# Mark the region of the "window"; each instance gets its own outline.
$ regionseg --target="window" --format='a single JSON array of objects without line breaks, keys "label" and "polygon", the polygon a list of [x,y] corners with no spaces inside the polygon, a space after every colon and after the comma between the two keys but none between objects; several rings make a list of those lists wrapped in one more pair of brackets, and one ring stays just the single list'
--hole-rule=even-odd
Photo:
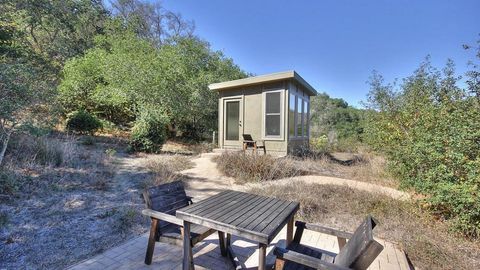
[{"label": "window", "polygon": [[303,116],[302,120],[303,132],[303,136],[306,137],[308,136],[308,103],[305,99],[303,102]]},{"label": "window", "polygon": [[281,135],[281,94],[279,90],[274,92],[266,92],[265,95],[265,137],[280,137]]},{"label": "window", "polygon": [[294,94],[290,94],[289,99],[289,118],[288,122],[289,128],[289,136],[291,137],[295,137],[295,121],[296,103],[296,97]]},{"label": "window", "polygon": [[296,118],[297,132],[296,136],[298,137],[302,137],[303,135],[303,102],[301,98],[297,97],[297,114]]},{"label": "window", "polygon": [[300,96],[296,96],[293,92],[289,96],[289,117],[288,121],[289,129],[289,138],[299,138],[308,137],[309,131],[309,101],[307,96],[305,99]]}]

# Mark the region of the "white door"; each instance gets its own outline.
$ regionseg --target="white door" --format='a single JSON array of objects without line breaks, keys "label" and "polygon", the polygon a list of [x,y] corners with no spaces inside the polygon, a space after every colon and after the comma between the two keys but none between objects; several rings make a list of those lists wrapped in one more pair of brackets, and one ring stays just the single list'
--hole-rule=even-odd
[{"label": "white door", "polygon": [[224,146],[229,147],[233,147],[237,148],[241,146],[243,130],[243,105],[242,98],[234,98],[230,99],[224,99],[223,122],[223,130]]}]

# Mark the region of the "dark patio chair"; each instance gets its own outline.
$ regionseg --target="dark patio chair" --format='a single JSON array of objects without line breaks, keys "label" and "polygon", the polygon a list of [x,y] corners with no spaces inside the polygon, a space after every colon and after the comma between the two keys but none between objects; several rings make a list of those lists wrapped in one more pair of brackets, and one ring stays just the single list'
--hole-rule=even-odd
[{"label": "dark patio chair", "polygon": [[253,140],[252,136],[249,134],[242,134],[243,138],[243,149],[244,153],[248,148],[253,148],[253,152],[256,154],[257,153],[257,149],[263,149],[265,155],[266,153],[265,142],[266,141],[262,140],[262,145],[259,145],[256,140]]},{"label": "dark patio chair", "polygon": [[[175,215],[176,210],[186,206],[192,203],[192,198],[186,195],[182,181],[176,181],[169,183],[160,185],[149,188],[142,193],[147,207],[142,213],[151,218],[151,227],[145,259],[145,264],[150,265],[152,261],[153,254],[156,241],[179,245],[183,245],[183,221],[177,218]],[[191,225],[191,237],[190,244],[193,246],[216,231],[199,225]],[[223,235],[219,232],[219,239],[223,239]]]},{"label": "dark patio chair", "polygon": [[[297,221],[295,235],[293,241],[288,245],[286,249],[278,247],[275,248],[274,253],[277,256],[275,266],[275,270],[286,269],[304,269],[347,270],[351,269],[360,270],[366,270],[383,249],[383,246],[373,239],[372,230],[376,226],[376,222],[371,216],[367,216],[353,234],[346,232],[313,224],[306,223]],[[337,254],[301,244],[300,240],[305,229],[327,234],[337,236],[340,249],[339,253]]]}]

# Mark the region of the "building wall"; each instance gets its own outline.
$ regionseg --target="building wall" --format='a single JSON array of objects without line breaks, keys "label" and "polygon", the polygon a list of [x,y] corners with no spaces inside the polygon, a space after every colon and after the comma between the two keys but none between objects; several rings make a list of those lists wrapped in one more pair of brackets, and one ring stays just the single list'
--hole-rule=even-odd
[{"label": "building wall", "polygon": [[[267,151],[267,153],[275,155],[285,155],[287,152],[288,126],[286,121],[288,112],[288,97],[287,92],[289,81],[281,81],[281,82],[259,85],[239,87],[220,91],[219,94],[219,136],[218,136],[220,148],[229,149],[227,148],[241,149],[241,142],[237,145],[224,145],[224,110],[223,106],[225,100],[234,97],[241,97],[243,105],[243,117],[242,126],[240,129],[240,134],[251,134],[254,140],[260,141],[264,139]],[[264,138],[262,130],[264,118],[263,115],[264,110],[263,97],[263,92],[271,90],[283,90],[283,137],[278,139],[272,139]],[[240,142],[242,139],[240,136]]]}]

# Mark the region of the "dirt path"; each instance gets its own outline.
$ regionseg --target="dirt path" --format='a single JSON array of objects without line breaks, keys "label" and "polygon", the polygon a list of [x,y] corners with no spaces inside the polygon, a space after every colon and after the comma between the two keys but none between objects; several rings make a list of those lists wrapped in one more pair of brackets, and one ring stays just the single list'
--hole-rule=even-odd
[{"label": "dirt path", "polygon": [[365,182],[358,181],[333,177],[313,175],[301,176],[291,178],[287,178],[274,181],[258,183],[253,183],[242,185],[235,184],[233,178],[224,176],[217,170],[216,165],[212,158],[219,155],[219,153],[206,153],[197,158],[192,160],[194,167],[190,169],[180,172],[191,178],[188,185],[188,189],[194,197],[206,197],[225,189],[246,190],[254,186],[294,184],[297,181],[324,185],[328,184],[333,185],[346,186],[364,191],[378,193],[389,196],[395,199],[406,200],[410,198],[410,194],[395,189]]},{"label": "dirt path", "polygon": [[353,180],[338,178],[334,177],[311,175],[301,176],[291,178],[287,178],[269,182],[265,183],[254,183],[245,185],[244,188],[247,189],[251,187],[259,186],[272,185],[286,185],[288,184],[293,185],[295,182],[300,181],[307,183],[325,185],[330,185],[347,186],[356,189],[369,192],[382,194],[399,200],[406,200],[410,199],[410,194],[391,188],[369,183]]},{"label": "dirt path", "polygon": [[226,189],[235,189],[234,183],[234,179],[223,175],[216,169],[216,163],[212,161],[212,158],[219,155],[216,153],[205,153],[200,155],[200,157],[193,159],[192,162],[194,164],[193,168],[185,170],[180,172],[188,177],[187,190],[190,196],[194,197],[196,200],[210,196]]}]

